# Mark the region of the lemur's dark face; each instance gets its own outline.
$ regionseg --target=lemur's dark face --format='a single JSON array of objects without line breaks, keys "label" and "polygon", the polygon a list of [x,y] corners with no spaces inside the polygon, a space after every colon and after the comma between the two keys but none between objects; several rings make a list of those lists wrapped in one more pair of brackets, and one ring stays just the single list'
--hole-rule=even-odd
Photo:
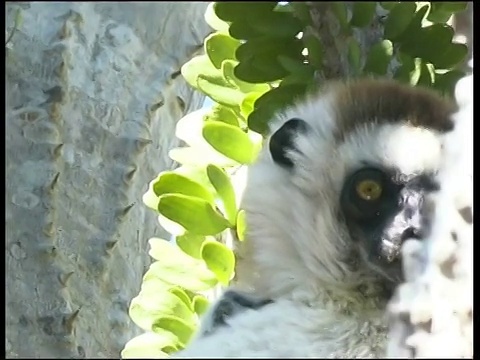
[{"label": "lemur's dark face", "polygon": [[365,166],[348,175],[344,182],[340,197],[340,208],[353,242],[357,245],[360,253],[364,260],[375,270],[393,282],[398,282],[402,280],[401,247],[404,241],[411,238],[418,239],[424,238],[429,231],[430,219],[425,210],[424,199],[427,194],[438,189],[432,175],[421,175],[407,176],[400,174],[394,170],[371,166]]}]

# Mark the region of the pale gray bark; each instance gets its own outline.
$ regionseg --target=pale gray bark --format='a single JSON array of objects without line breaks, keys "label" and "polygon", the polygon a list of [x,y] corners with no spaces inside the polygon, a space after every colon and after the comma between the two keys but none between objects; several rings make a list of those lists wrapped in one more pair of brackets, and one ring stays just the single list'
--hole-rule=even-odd
[{"label": "pale gray bark", "polygon": [[108,3],[96,2],[20,2],[7,4],[6,38],[11,34],[16,11],[20,7],[22,22],[6,46],[6,173],[6,357],[98,358],[117,357],[125,343],[141,331],[129,319],[127,309],[130,301],[139,291],[142,276],[149,263],[147,240],[154,235],[163,236],[154,213],[142,204],[141,198],[150,180],[160,171],[173,165],[166,154],[178,141],[173,134],[176,121],[201,105],[204,96],[193,92],[179,75],[180,66],[195,53],[210,30],[203,17],[207,2]]}]

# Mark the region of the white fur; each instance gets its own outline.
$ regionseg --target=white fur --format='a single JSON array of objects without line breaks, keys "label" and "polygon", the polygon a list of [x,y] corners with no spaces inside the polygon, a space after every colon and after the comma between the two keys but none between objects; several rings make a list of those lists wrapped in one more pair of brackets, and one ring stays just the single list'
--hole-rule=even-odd
[{"label": "white fur", "polygon": [[319,98],[311,99],[281,114],[272,127],[273,132],[290,118],[301,118],[311,125],[310,131],[297,137],[297,147],[301,153],[291,153],[296,169],[292,172],[274,163],[266,145],[256,164],[249,169],[248,181],[241,207],[246,211],[248,224],[247,239],[238,250],[238,287],[275,300],[275,302],[256,311],[249,310],[230,319],[229,327],[219,328],[214,334],[196,339],[175,357],[378,357],[384,356],[386,343],[385,302],[378,294],[375,275],[360,262],[352,261],[351,241],[344,225],[339,222],[337,215],[342,179],[364,161],[396,166],[407,175],[426,169],[435,170],[440,160],[441,152],[438,135],[432,131],[406,125],[368,125],[351,134],[342,143],[335,141],[333,133],[337,127],[332,109],[333,105],[332,94],[327,94]]},{"label": "white fur", "polygon": [[[348,357],[378,357],[382,356],[385,337],[385,329],[382,323],[372,324],[369,312],[364,313],[362,319],[355,319],[347,314],[333,316],[335,312],[328,308],[324,309],[302,302],[281,299],[274,303],[266,306],[257,311],[249,310],[228,320],[229,327],[219,328],[214,334],[195,339],[186,349],[174,355],[173,358],[210,358],[233,357],[255,358],[270,357],[311,357],[329,358]],[[337,323],[346,325],[338,328]]]}]

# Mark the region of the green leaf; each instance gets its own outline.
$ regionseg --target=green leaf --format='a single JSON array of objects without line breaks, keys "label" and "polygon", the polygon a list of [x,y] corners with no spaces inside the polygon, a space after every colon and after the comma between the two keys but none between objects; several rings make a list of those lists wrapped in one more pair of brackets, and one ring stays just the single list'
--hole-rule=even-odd
[{"label": "green leaf", "polygon": [[440,2],[430,2],[431,7],[427,17],[427,20],[434,23],[445,23],[451,18],[452,14],[453,13],[449,11],[445,11]]},{"label": "green leaf", "polygon": [[468,2],[439,2],[440,7],[446,11],[450,11],[453,13],[459,12],[463,11],[467,9]]},{"label": "green leaf", "polygon": [[468,53],[468,47],[464,44],[457,43],[453,43],[445,47],[443,52],[439,52],[438,56],[434,57],[434,61],[432,61],[433,65],[438,69],[448,69],[452,68],[462,62],[466,57]]},{"label": "green leaf", "polygon": [[299,77],[306,78],[310,78],[314,76],[315,69],[311,64],[305,63],[300,59],[293,59],[287,56],[279,55],[277,58],[279,62],[290,74],[294,74]]},{"label": "green leaf", "polygon": [[206,109],[200,109],[187,114],[178,121],[176,127],[175,133],[176,137],[193,147],[204,144],[205,142],[202,136],[202,130],[205,116],[212,110]]},{"label": "green leaf", "polygon": [[298,58],[299,60],[303,60],[302,51],[304,46],[301,40],[294,38],[273,40],[271,37],[263,36],[258,38],[248,41],[239,46],[236,52],[236,56],[239,61],[242,62],[253,59],[261,55],[266,56],[274,60],[280,55],[283,55],[294,59]]},{"label": "green leaf", "polygon": [[232,23],[229,28],[229,33],[233,38],[241,40],[249,40],[254,39],[261,36],[262,34],[256,29],[252,27],[252,25],[246,22],[241,21],[237,21]]},{"label": "green leaf", "polygon": [[259,98],[255,102],[254,107],[258,108],[275,104],[279,107],[285,107],[294,104],[296,100],[301,97],[305,94],[306,88],[305,84],[289,84],[285,85],[281,84],[279,87],[275,88],[264,94]]},{"label": "green leaf", "polygon": [[234,72],[235,76],[244,81],[254,83],[261,83],[272,82],[281,79],[289,73],[281,66],[276,59],[273,59],[271,54],[259,54],[255,58],[246,60],[241,62],[235,67]]},{"label": "green leaf", "polygon": [[[168,292],[176,296],[187,306],[189,310],[193,312],[194,310],[193,304],[190,298],[184,290],[178,286],[174,286],[169,289]],[[194,318],[193,316],[192,319]]]},{"label": "green leaf", "polygon": [[358,42],[355,38],[351,37],[348,42],[347,55],[350,64],[352,68],[355,72],[357,74],[360,72],[361,68],[361,50],[360,46]]},{"label": "green leaf", "polygon": [[368,55],[364,69],[364,72],[372,73],[378,75],[385,75],[387,71],[391,58],[393,54],[393,45],[391,41],[388,40],[384,40],[372,46]]},{"label": "green leaf", "polygon": [[121,359],[138,359],[143,358],[147,359],[160,358],[165,358],[169,355],[161,350],[167,346],[172,346],[178,342],[178,338],[173,334],[169,332],[159,333],[147,332],[135,337],[128,341],[121,353]]},{"label": "green leaf", "polygon": [[302,55],[303,45],[301,40],[293,38],[291,39],[280,39],[273,41],[271,38],[263,36],[263,37],[253,39],[241,45],[237,50],[236,55],[240,62],[234,69],[234,73],[237,78],[250,83],[259,83],[272,82],[280,79],[289,74],[278,61],[278,56],[281,55],[294,59],[303,60],[304,56]]},{"label": "green leaf", "polygon": [[210,60],[217,69],[221,69],[223,60],[236,60],[235,52],[241,42],[225,34],[219,33],[213,33],[206,38],[204,44],[206,52]]},{"label": "green leaf", "polygon": [[200,184],[206,188],[210,193],[215,194],[215,189],[211,184],[209,180],[206,172],[206,168],[203,166],[194,165],[196,166],[181,166],[176,168],[175,171],[177,173],[183,175]]},{"label": "green leaf", "polygon": [[205,235],[215,235],[226,229],[230,225],[226,219],[212,207],[210,203],[202,199],[190,196],[178,194],[165,194],[160,197],[158,209],[161,214],[167,218],[179,224],[192,234]]},{"label": "green leaf", "polygon": [[394,40],[400,36],[405,31],[412,20],[416,10],[416,6],[415,2],[399,2],[396,6],[391,9],[387,19],[385,23],[384,34],[386,39]]},{"label": "green leaf", "polygon": [[240,241],[244,241],[245,237],[246,227],[246,214],[244,210],[243,209],[238,212],[237,217],[236,224],[236,228],[237,236]]},{"label": "green leaf", "polygon": [[210,203],[214,203],[214,195],[208,191],[205,187],[183,175],[179,174],[174,171],[165,171],[160,174],[153,186],[153,190],[158,197],[165,194],[173,193],[186,195],[203,199]]},{"label": "green leaf", "polygon": [[256,19],[260,19],[267,14],[273,11],[273,10],[277,4],[276,2],[270,2],[256,1],[254,6],[247,2],[215,2],[214,8],[216,15],[221,19],[225,21],[233,22],[237,21],[241,22],[245,22],[245,18],[246,19],[253,17]]},{"label": "green leaf", "polygon": [[215,78],[211,78],[203,75],[199,75],[197,79],[197,88],[207,95],[213,100],[223,105],[230,106],[239,106],[243,100],[244,94],[239,90],[234,88],[229,84],[222,77],[223,83],[218,82]]},{"label": "green leaf", "polygon": [[193,58],[181,67],[181,73],[182,75],[189,85],[197,89],[198,89],[197,80],[200,75],[201,75],[207,78],[213,78],[222,79],[222,75],[221,71],[216,68],[212,63],[207,55],[201,55]]},{"label": "green leaf", "polygon": [[[302,31],[303,27],[301,22],[290,13],[274,12],[265,12],[264,16],[262,17],[261,21],[249,21],[250,25],[256,30],[263,35],[267,35],[272,38],[292,38]],[[275,41],[274,39],[271,40]]]},{"label": "green leaf", "polygon": [[249,115],[253,110],[255,101],[265,93],[255,92],[250,92],[252,93],[247,94],[242,103],[241,108],[242,115],[247,118]]},{"label": "green leaf", "polygon": [[348,14],[346,4],[343,2],[331,2],[330,4],[332,11],[335,15],[337,18],[339,22],[339,24],[342,30],[347,30],[348,28]]},{"label": "green leaf", "polygon": [[[161,214],[159,214],[158,217],[158,221],[162,228],[166,231],[174,236],[179,236],[183,235],[186,231],[186,229],[182,226],[171,220],[165,217]],[[158,205],[156,211],[158,212]]]},{"label": "green leaf", "polygon": [[203,135],[207,142],[216,150],[228,157],[242,164],[247,164],[252,163],[255,159],[257,154],[255,152],[254,145],[247,134],[237,127],[218,122],[205,122],[203,129]]},{"label": "green leaf", "polygon": [[175,148],[169,151],[169,157],[173,160],[183,165],[194,166],[206,166],[211,163],[222,167],[238,165],[237,162],[219,153],[208,144],[208,148],[201,147],[199,146],[195,147],[191,147]]},{"label": "green leaf", "polygon": [[380,5],[386,10],[392,11],[391,10],[400,2],[394,1],[391,1],[387,2],[380,2]]},{"label": "green leaf", "polygon": [[421,64],[420,76],[418,81],[417,84],[418,85],[430,88],[435,81],[435,74],[434,70],[435,70],[433,65],[422,61]]},{"label": "green leaf", "polygon": [[183,300],[174,294],[167,291],[161,291],[162,296],[159,297],[157,292],[147,292],[142,290],[137,297],[133,299],[130,305],[129,312],[131,318],[138,326],[146,330],[151,330],[153,324],[157,319],[167,315],[174,315],[177,317],[181,318],[187,322],[195,322],[196,316],[190,306],[186,305]]},{"label": "green leaf", "polygon": [[313,65],[315,68],[320,69],[323,67],[324,51],[322,46],[319,40],[313,35],[307,35],[303,37],[304,43],[308,51],[308,55],[309,63]]},{"label": "green leaf", "polygon": [[206,266],[204,261],[193,258],[185,253],[179,248],[165,240],[157,238],[151,238],[149,241],[151,248],[148,254],[158,261],[151,264],[143,279],[144,282],[152,278],[157,278],[173,286],[179,286],[187,290],[195,292],[208,290],[217,284],[216,277]]},{"label": "green leaf", "polygon": [[215,2],[210,2],[207,6],[207,8],[204,17],[206,22],[209,26],[215,30],[223,32],[228,32],[229,24],[219,18],[218,17],[215,12],[214,7]]},{"label": "green leaf", "polygon": [[220,105],[214,105],[209,113],[205,117],[205,121],[217,121],[221,122],[238,127],[239,125],[239,121],[237,116],[232,108],[226,106]]},{"label": "green leaf", "polygon": [[426,15],[429,10],[429,3],[416,2],[417,10],[409,23],[407,27],[399,36],[395,38],[394,42],[404,46],[410,43],[416,43],[421,35],[424,25],[425,25]]},{"label": "green leaf", "polygon": [[228,285],[229,282],[233,275],[235,264],[235,257],[232,251],[224,245],[218,242],[214,241],[208,241],[203,244],[202,249],[202,256],[208,268],[216,275],[218,280],[224,285]]},{"label": "green leaf", "polygon": [[369,2],[357,1],[353,3],[352,16],[350,23],[352,26],[361,27],[365,27],[371,23],[375,14],[376,2]]},{"label": "green leaf", "polygon": [[156,320],[152,327],[153,332],[162,331],[169,331],[176,335],[180,344],[184,346],[188,343],[191,338],[193,334],[195,329],[194,325],[174,316],[166,316]]},{"label": "green leaf", "polygon": [[173,160],[185,165],[189,165],[197,167],[205,166],[211,163],[222,166],[229,166],[236,165],[236,162],[226,157],[218,152],[209,145],[203,137],[202,132],[205,121],[204,118],[212,111],[209,109],[201,109],[188,114],[178,121],[175,134],[179,138],[192,147],[177,148],[170,150],[169,155]]},{"label": "green leaf", "polygon": [[457,70],[452,70],[441,74],[437,73],[435,77],[435,81],[434,88],[447,95],[452,96],[454,95],[455,86],[458,80],[465,76],[465,72]]},{"label": "green leaf", "polygon": [[201,259],[201,249],[203,242],[206,240],[206,236],[196,235],[187,233],[183,235],[176,237],[176,242],[179,248],[187,254],[197,259]]},{"label": "green leaf", "polygon": [[270,88],[268,84],[254,84],[243,81],[239,79],[235,76],[234,69],[238,65],[238,61],[231,61],[227,60],[222,63],[222,71],[225,79],[231,84],[242,91],[243,93],[256,92],[267,92]]},{"label": "green leaf", "polygon": [[422,28],[416,35],[415,41],[412,40],[401,44],[401,51],[412,56],[421,58],[428,62],[432,63],[437,68],[449,68],[454,66],[464,59],[468,51],[467,47],[463,44],[453,44],[451,43],[454,33],[453,29],[450,26],[442,24],[436,24]]},{"label": "green leaf", "polygon": [[310,25],[312,24],[312,20],[310,12],[310,7],[304,2],[292,2],[290,3],[294,11],[294,13],[300,20],[304,25]]},{"label": "green leaf", "polygon": [[417,71],[415,60],[410,56],[406,54],[399,52],[398,57],[401,62],[401,66],[397,69],[394,75],[394,79],[406,83],[408,83],[414,86],[417,82],[419,77],[419,72],[417,75],[418,69]]},{"label": "green leaf", "polygon": [[208,299],[203,296],[199,295],[196,295],[192,300],[192,301],[194,308],[195,313],[199,316],[203,315],[208,309],[208,308],[210,304],[208,300]]},{"label": "green leaf", "polygon": [[291,13],[294,11],[292,5],[292,3],[277,3],[276,7],[274,9],[275,12],[284,12]]},{"label": "green leaf", "polygon": [[216,190],[218,195],[222,201],[225,211],[226,217],[231,224],[235,225],[237,209],[234,189],[227,174],[221,168],[214,165],[207,165],[207,174],[210,181]]},{"label": "green leaf", "polygon": [[274,115],[279,109],[277,104],[269,104],[264,106],[256,108],[253,110],[248,117],[248,127],[252,130],[258,133],[263,135],[267,135],[269,131],[269,124],[272,119]]},{"label": "green leaf", "polygon": [[154,185],[158,180],[160,176],[160,173],[156,178],[151,181],[150,181],[147,192],[146,191],[142,197],[142,199],[143,203],[148,207],[156,211],[157,211],[158,207],[158,203],[159,199],[157,195],[155,194],[154,189]]}]

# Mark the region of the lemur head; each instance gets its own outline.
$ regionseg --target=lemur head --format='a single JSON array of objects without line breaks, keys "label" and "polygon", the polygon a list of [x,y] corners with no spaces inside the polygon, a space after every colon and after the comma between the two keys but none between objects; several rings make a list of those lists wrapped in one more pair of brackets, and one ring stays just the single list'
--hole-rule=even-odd
[{"label": "lemur head", "polygon": [[423,197],[438,188],[433,176],[437,170],[442,156],[441,135],[453,129],[451,115],[456,109],[455,105],[429,90],[407,86],[392,81],[364,79],[345,83],[331,83],[320,92],[280,114],[272,122],[270,135],[257,163],[251,166],[241,208],[246,211],[248,229],[246,240],[239,250],[240,264],[238,269],[239,279],[246,278],[261,293],[271,297],[293,288],[311,285],[348,291],[373,284],[394,285],[401,280],[400,246],[405,239],[413,237],[422,238],[428,230],[429,219],[423,210]]}]

